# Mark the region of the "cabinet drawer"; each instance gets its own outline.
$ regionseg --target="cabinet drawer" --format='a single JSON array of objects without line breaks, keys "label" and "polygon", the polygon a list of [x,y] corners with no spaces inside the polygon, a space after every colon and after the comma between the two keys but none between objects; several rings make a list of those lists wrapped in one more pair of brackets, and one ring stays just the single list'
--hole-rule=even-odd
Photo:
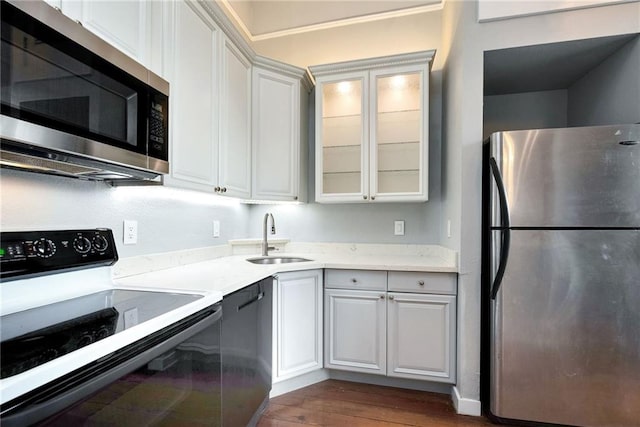
[{"label": "cabinet drawer", "polygon": [[386,291],[387,285],[387,271],[345,270],[325,269],[325,288],[332,288],[357,289],[378,290]]},{"label": "cabinet drawer", "polygon": [[398,272],[390,271],[388,274],[388,291],[443,294],[456,295],[456,274],[440,273],[416,272]]}]

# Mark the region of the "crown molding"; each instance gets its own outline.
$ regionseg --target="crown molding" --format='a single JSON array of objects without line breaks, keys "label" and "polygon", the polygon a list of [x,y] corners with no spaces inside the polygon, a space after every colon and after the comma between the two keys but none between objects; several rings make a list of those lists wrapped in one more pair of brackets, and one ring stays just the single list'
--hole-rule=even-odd
[{"label": "crown molding", "polygon": [[297,27],[290,29],[266,33],[258,35],[250,35],[250,40],[253,42],[311,32],[335,28],[357,24],[367,23],[382,20],[407,16],[442,10],[444,1],[437,4],[421,6],[394,11],[376,13],[364,16],[335,20],[322,23]]},{"label": "crown molding", "polygon": [[[438,3],[427,5],[386,12],[375,13],[364,16],[334,20],[317,24],[306,25],[284,30],[269,32],[263,34],[253,35],[245,23],[235,10],[228,0],[216,0],[211,3],[222,3],[228,14],[232,16],[240,30],[249,41],[253,42],[317,31],[341,27],[351,25],[371,22],[388,19],[442,10],[446,0],[442,0]],[[220,8],[221,13],[224,13]]]},{"label": "crown molding", "polygon": [[361,71],[392,66],[419,64],[428,64],[430,69],[436,50],[428,50],[422,51],[388,56],[347,61],[328,64],[316,65],[308,67],[314,78],[325,75],[346,72]]},{"label": "crown molding", "polygon": [[253,60],[253,64],[267,70],[272,71],[300,80],[302,84],[309,93],[314,86],[314,82],[310,79],[309,72],[305,69],[285,63],[269,58],[258,55],[257,54]]}]

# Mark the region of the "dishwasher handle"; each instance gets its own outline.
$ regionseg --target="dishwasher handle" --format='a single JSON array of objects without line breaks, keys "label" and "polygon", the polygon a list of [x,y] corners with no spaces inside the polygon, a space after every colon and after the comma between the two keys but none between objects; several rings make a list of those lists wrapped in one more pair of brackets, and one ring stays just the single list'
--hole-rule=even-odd
[{"label": "dishwasher handle", "polygon": [[216,304],[189,317],[128,346],[116,351],[92,364],[71,373],[62,379],[45,385],[39,393],[36,389],[31,402],[27,401],[13,406],[8,402],[9,408],[1,413],[2,427],[19,427],[32,424],[42,420],[68,407],[144,365],[222,319],[222,308],[220,304]]}]

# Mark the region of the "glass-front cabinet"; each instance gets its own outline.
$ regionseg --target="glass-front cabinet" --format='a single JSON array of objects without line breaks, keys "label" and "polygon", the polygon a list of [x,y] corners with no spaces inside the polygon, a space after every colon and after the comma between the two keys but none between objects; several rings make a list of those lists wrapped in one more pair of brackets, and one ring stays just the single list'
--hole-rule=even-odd
[{"label": "glass-front cabinet", "polygon": [[426,201],[428,197],[428,95],[429,70],[434,51],[430,51],[388,57],[309,67],[316,78],[316,201],[322,203],[362,202]]}]

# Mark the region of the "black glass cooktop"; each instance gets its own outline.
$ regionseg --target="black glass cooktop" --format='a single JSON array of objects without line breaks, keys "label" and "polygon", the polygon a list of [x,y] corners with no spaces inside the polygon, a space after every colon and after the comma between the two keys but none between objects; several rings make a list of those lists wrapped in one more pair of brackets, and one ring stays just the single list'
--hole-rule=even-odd
[{"label": "black glass cooktop", "polygon": [[0,344],[1,378],[10,377],[137,325],[201,298],[201,295],[115,289],[100,292],[7,315],[0,318],[0,336],[2,340]]}]

